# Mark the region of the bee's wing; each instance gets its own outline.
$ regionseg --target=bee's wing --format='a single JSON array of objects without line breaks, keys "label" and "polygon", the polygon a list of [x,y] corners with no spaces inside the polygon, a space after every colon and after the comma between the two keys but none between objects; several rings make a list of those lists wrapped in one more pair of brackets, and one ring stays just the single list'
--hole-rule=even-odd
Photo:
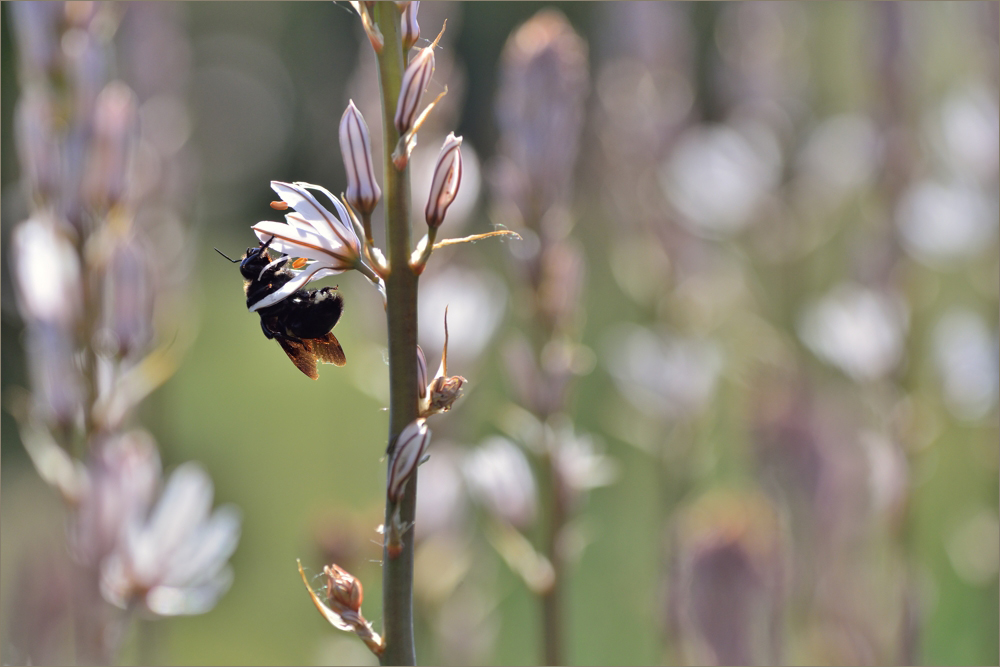
[{"label": "bee's wing", "polygon": [[309,344],[313,355],[321,361],[325,363],[330,363],[340,367],[346,365],[346,357],[340,343],[331,331],[321,338],[311,339],[306,339],[304,343]]},{"label": "bee's wing", "polygon": [[318,380],[318,374],[316,366],[317,357],[308,339],[301,342],[298,342],[281,337],[274,337],[296,367],[313,380]]}]

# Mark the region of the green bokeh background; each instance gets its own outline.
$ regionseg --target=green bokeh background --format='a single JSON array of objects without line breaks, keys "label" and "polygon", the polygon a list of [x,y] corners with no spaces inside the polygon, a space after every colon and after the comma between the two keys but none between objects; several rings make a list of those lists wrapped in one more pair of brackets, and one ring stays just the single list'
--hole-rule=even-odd
[{"label": "green bokeh background", "polygon": [[[167,468],[195,458],[212,473],[218,502],[236,502],[244,516],[242,540],[232,562],[236,575],[233,587],[208,615],[164,621],[141,629],[152,634],[156,661],[173,664],[313,664],[367,659],[360,644],[329,629],[306,598],[294,564],[299,557],[313,574],[322,566],[315,540],[316,528],[332,511],[377,518],[382,499],[387,414],[384,405],[358,389],[346,369],[322,368],[319,382],[306,381],[271,341],[262,338],[256,318],[245,310],[237,272],[212,251],[214,246],[236,254],[250,241],[247,225],[270,217],[268,179],[301,180],[340,188],[343,180],[335,133],[362,37],[349,10],[330,3],[202,3],[182,6],[197,71],[206,52],[197,45],[221,33],[264,44],[278,55],[294,88],[287,141],[263,171],[234,182],[204,174],[194,208],[195,241],[188,251],[197,258],[188,313],[199,333],[174,377],[143,404],[139,420],[156,436]],[[611,427],[625,408],[601,359],[592,373],[580,380],[573,406],[577,429],[596,434],[620,468],[616,484],[593,491],[584,513],[589,543],[572,574],[568,604],[568,656],[577,664],[655,664],[665,660],[662,626],[663,499],[672,497],[655,458],[617,435]],[[996,664],[998,660],[998,579],[977,587],[957,576],[945,549],[956,522],[977,506],[998,507],[996,407],[982,422],[962,425],[946,419],[935,442],[912,460],[912,556],[932,583],[933,594],[922,636],[923,661],[929,664]],[[544,5],[537,3],[483,3],[457,5],[452,46],[466,71],[466,93],[457,130],[486,163],[495,151],[497,132],[493,110],[499,53],[510,31]],[[863,3],[809,3],[812,108],[817,117],[871,106],[873,70],[866,61],[870,7]],[[21,447],[12,417],[3,411],[0,609],[5,643],[18,564],[40,544],[61,545],[64,516],[56,496],[42,485]],[[583,343],[601,354],[607,328],[620,321],[650,322],[651,312],[629,300],[611,274],[607,249],[620,231],[589,189],[576,199],[577,230],[588,257]],[[752,473],[746,387],[740,378],[724,377],[714,403],[694,428],[698,465],[707,470],[687,497],[714,486],[740,486]],[[2,336],[2,395],[26,385],[21,324],[12,298],[8,251],[19,176],[11,125],[18,92],[16,59],[6,10],[2,27],[2,161],[4,268]],[[979,63],[962,43],[971,3],[919,3],[920,48],[913,69],[918,97],[929,104]],[[477,568],[490,581],[501,626],[490,664],[536,664],[540,611],[534,599],[492,550],[479,548]],[[500,354],[491,348],[469,377],[473,388],[454,412],[440,418],[454,439],[472,444],[497,431],[494,407],[508,400]],[[377,298],[359,275],[339,280],[350,310],[336,331],[348,355],[371,341],[384,341],[385,331],[370,321],[351,320],[350,303]],[[836,238],[822,255],[793,268],[795,289],[815,294],[844,261]],[[373,531],[358,575],[366,585],[365,616],[380,619],[380,551]],[[591,64],[599,63],[600,4],[555,3],[591,43]],[[971,290],[966,274],[917,273],[918,292],[961,301]],[[483,243],[468,248],[462,262],[487,266],[504,275],[504,245]],[[717,7],[694,7],[695,38],[712,48],[711,32]],[[931,381],[927,365],[913,358],[907,382],[918,391]],[[469,232],[489,230],[483,197]],[[417,650],[424,664],[435,660],[426,631]],[[496,341],[518,326],[510,304]],[[975,300],[995,324],[995,297]],[[813,370],[827,381],[842,381],[815,362]],[[996,257],[976,271],[990,279]]]}]

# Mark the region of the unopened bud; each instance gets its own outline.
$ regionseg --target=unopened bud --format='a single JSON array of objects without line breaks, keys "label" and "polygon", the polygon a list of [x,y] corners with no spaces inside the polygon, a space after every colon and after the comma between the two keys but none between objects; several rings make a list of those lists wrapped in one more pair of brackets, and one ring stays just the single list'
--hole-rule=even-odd
[{"label": "unopened bud", "polygon": [[420,399],[424,399],[427,395],[427,365],[425,356],[419,344],[417,347],[417,364],[418,386],[418,395]]},{"label": "unopened bud", "polygon": [[401,12],[401,31],[403,50],[407,51],[414,46],[420,36],[420,29],[417,19],[417,15],[420,3],[419,0],[414,0],[407,3],[402,3]]},{"label": "unopened bud", "polygon": [[435,66],[434,45],[419,50],[408,66],[402,78],[401,88],[394,120],[394,124],[401,136],[413,127],[416,118],[421,97],[433,74]]},{"label": "unopened bud", "polygon": [[444,220],[447,209],[454,200],[456,196],[460,185],[462,172],[461,146],[462,138],[449,133],[443,145],[434,169],[429,197],[425,210],[425,216],[428,227],[438,228]]},{"label": "unopened bud", "polygon": [[84,175],[84,188],[88,202],[91,206],[99,209],[112,207],[122,199],[126,191],[130,157],[138,130],[135,95],[125,84],[116,81],[107,85],[97,97],[94,113],[94,132],[88,167]]},{"label": "unopened bud", "polygon": [[330,607],[341,613],[345,610],[360,612],[363,596],[363,590],[360,580],[335,564],[331,566],[324,566],[324,572],[327,577],[327,593]]},{"label": "unopened bud", "polygon": [[395,503],[399,501],[406,483],[413,474],[420,462],[430,440],[431,433],[426,424],[426,420],[421,418],[407,425],[396,439],[390,456],[387,494],[390,500]]},{"label": "unopened bud", "polygon": [[381,196],[381,191],[375,179],[370,140],[368,127],[361,113],[351,100],[341,119],[339,130],[339,141],[347,175],[347,187],[346,198],[351,205],[362,214],[370,214],[376,206]]}]

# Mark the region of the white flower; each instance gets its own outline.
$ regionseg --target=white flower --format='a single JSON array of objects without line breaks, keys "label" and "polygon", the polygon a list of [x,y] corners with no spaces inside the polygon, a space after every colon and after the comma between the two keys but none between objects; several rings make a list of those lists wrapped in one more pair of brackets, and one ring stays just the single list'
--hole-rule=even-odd
[{"label": "white flower", "polygon": [[241,518],[234,506],[223,506],[209,516],[213,492],[212,481],[197,463],[186,463],[177,468],[168,482],[158,502],[147,518],[137,518],[126,526],[123,541],[102,565],[101,590],[105,599],[123,608],[135,600],[151,612],[160,615],[198,614],[209,610],[230,585],[233,575],[227,563],[239,540]]},{"label": "white flower", "polygon": [[905,337],[908,326],[908,315],[904,304],[890,296],[853,284],[844,283],[836,287],[824,297],[807,308],[800,320],[798,330],[800,338],[813,353],[826,362],[838,367],[856,382],[876,380],[895,368],[902,358]]},{"label": "white flower", "polygon": [[[270,306],[283,300],[311,281],[341,273],[350,269],[360,269],[371,278],[371,272],[361,259],[361,244],[345,206],[325,188],[307,183],[287,183],[272,180],[271,187],[287,205],[296,210],[285,215],[286,223],[262,221],[252,227],[261,242],[270,242],[270,248],[280,253],[312,260],[305,268],[294,272],[295,277],[279,289],[257,302],[250,308],[251,312]],[[336,216],[322,205],[309,190],[316,190],[325,194],[337,210]]]},{"label": "white flower", "polygon": [[530,465],[521,450],[504,437],[495,436],[489,438],[478,448],[468,454],[463,462],[462,469],[471,495],[492,514],[505,520],[513,525],[523,528],[530,525],[535,520],[537,503],[537,489]]}]

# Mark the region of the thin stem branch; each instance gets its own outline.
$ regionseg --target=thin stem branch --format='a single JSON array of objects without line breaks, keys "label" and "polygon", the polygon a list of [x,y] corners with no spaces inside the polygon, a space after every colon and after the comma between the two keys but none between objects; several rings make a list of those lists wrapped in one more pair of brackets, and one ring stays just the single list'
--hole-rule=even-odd
[{"label": "thin stem branch", "polygon": [[[374,5],[374,18],[384,38],[384,46],[377,56],[382,104],[386,232],[390,270],[386,280],[390,386],[390,443],[418,414],[417,375],[417,276],[409,266],[411,235],[409,219],[409,188],[408,169],[397,170],[392,161],[392,151],[400,138],[393,121],[402,79],[404,58],[399,30],[399,11],[393,2],[379,2]],[[380,658],[382,665],[415,665],[412,606],[414,544],[412,526],[415,515],[417,477],[414,472],[398,505],[387,499],[385,519],[386,535],[398,509],[398,520],[403,528],[401,551],[391,554],[386,546],[383,550],[383,631],[385,650]]]}]

